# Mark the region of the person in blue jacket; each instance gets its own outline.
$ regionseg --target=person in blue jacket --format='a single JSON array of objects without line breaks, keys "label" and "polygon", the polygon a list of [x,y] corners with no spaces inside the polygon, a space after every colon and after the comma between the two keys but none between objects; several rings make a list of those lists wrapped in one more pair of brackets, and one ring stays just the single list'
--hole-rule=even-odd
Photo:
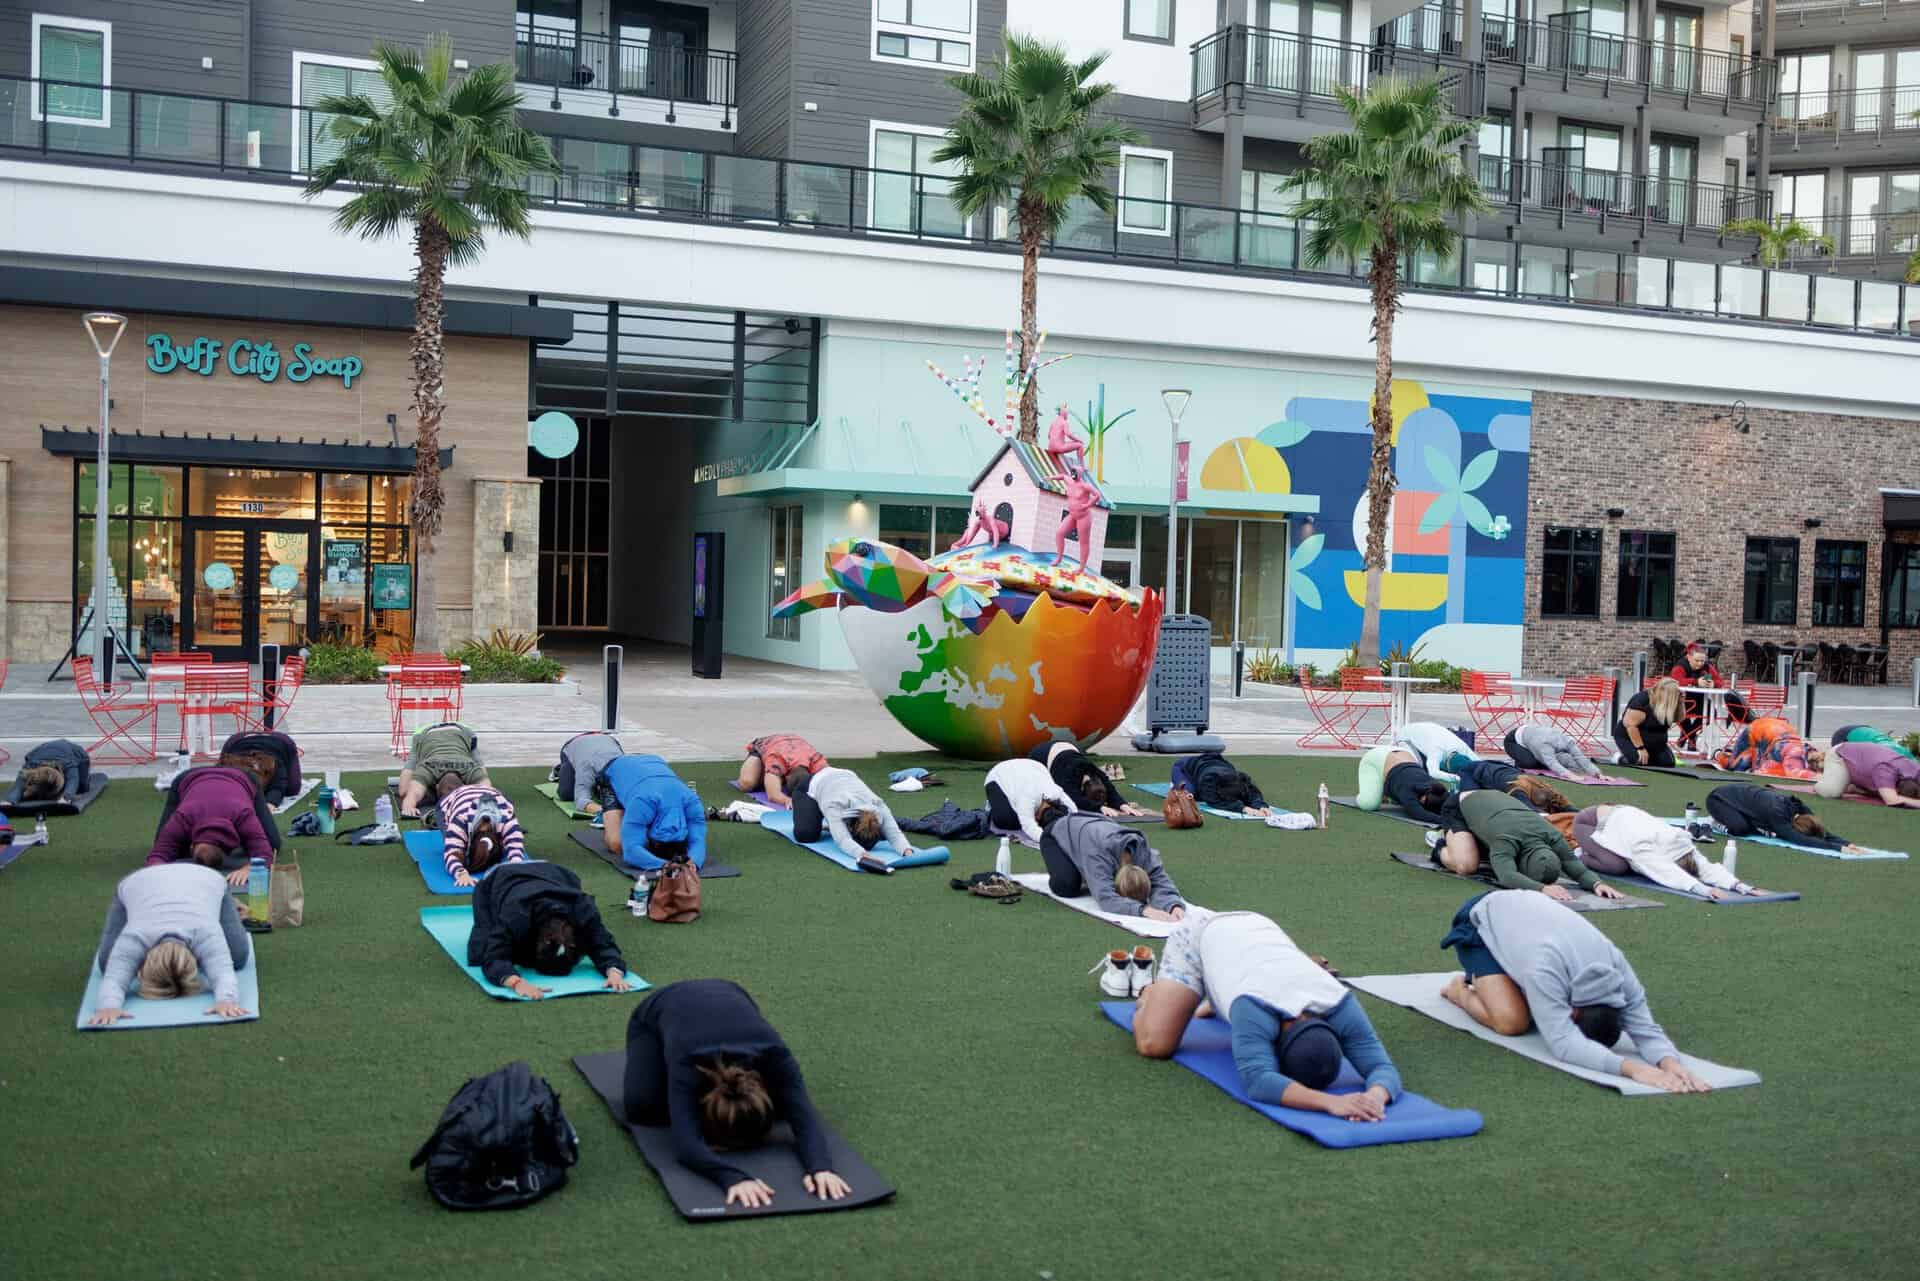
[{"label": "person in blue jacket", "polygon": [[676,776],[663,758],[653,755],[623,755],[607,766],[603,778],[615,796],[604,816],[606,847],[629,867],[649,871],[660,869],[668,860],[684,856],[697,867],[704,866],[706,855],[706,813],[695,791]]}]

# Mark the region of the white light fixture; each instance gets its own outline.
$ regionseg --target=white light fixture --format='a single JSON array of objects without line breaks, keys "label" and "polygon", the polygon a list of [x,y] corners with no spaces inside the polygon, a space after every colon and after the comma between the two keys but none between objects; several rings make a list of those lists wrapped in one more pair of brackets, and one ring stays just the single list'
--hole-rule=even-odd
[{"label": "white light fixture", "polygon": [[109,383],[110,356],[129,324],[125,316],[103,310],[85,313],[82,320],[99,360],[99,414],[97,434],[93,574],[89,611],[92,617],[97,648],[96,667],[98,683],[109,689],[113,683],[113,661],[117,641],[111,630],[107,526],[110,514],[109,491],[110,390]]},{"label": "white light fixture", "polygon": [[1163,389],[1161,396],[1170,418],[1177,429],[1192,395],[1191,389]]},{"label": "white light fixture", "polygon": [[103,360],[111,356],[128,323],[125,316],[115,313],[99,311],[87,313],[82,319],[98,356]]}]

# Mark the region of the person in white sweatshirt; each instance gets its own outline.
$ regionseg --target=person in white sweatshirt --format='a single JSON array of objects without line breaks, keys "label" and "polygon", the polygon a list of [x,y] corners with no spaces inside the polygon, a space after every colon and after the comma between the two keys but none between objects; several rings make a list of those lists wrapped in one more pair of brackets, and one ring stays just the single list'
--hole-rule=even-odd
[{"label": "person in white sweatshirt", "polygon": [[1718,900],[1733,895],[1758,895],[1768,893],[1737,879],[1735,875],[1700,852],[1686,832],[1641,809],[1630,805],[1610,804],[1588,807],[1574,817],[1573,833],[1580,861],[1596,872],[1614,876],[1636,873],[1661,886]]},{"label": "person in white sweatshirt", "polygon": [[105,1026],[134,1016],[124,1009],[128,986],[137,983],[139,995],[147,999],[171,999],[211,987],[215,998],[210,1015],[234,1019],[249,1014],[240,1006],[236,971],[247,964],[251,944],[240,920],[226,881],[219,871],[188,861],[147,866],[123,878],[117,888],[96,957],[102,977],[90,1026]]},{"label": "person in white sweatshirt", "polygon": [[1031,842],[1039,843],[1044,832],[1039,812],[1051,801],[1071,813],[1077,809],[1076,802],[1055,780],[1046,765],[1029,757],[1004,760],[993,767],[986,776],[985,789],[992,825],[1002,831],[1020,830]]},{"label": "person in white sweatshirt", "polygon": [[849,769],[827,766],[816,771],[794,770],[785,781],[793,802],[793,829],[796,840],[808,845],[829,835],[840,852],[857,861],[871,857],[870,851],[884,840],[898,858],[909,858],[915,853],[887,805]]},{"label": "person in white sweatshirt", "polygon": [[1403,746],[1421,760],[1430,776],[1452,786],[1459,783],[1458,771],[1447,769],[1448,759],[1456,753],[1472,760],[1477,758],[1473,748],[1450,729],[1435,722],[1409,722],[1401,727],[1394,740],[1396,745]]}]

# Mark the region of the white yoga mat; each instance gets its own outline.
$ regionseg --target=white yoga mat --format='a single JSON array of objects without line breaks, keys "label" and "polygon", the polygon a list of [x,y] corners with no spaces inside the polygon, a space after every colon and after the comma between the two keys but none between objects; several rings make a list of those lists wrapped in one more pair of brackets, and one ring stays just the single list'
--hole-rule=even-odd
[{"label": "white yoga mat", "polygon": [[1179,922],[1154,920],[1141,917],[1119,915],[1102,910],[1090,894],[1066,899],[1050,891],[1048,873],[1016,873],[1010,878],[1029,892],[1047,897],[1071,909],[1119,927],[1139,936],[1165,939],[1178,926]]},{"label": "white yoga mat", "polygon": [[[1344,980],[1353,988],[1416,1011],[1487,1042],[1553,1068],[1614,1089],[1625,1095],[1665,1095],[1666,1091],[1617,1076],[1575,1066],[1553,1057],[1536,1029],[1517,1037],[1501,1036],[1473,1020],[1465,1011],[1445,999],[1441,991],[1455,976],[1455,972],[1366,976]],[[1717,1089],[1759,1084],[1762,1077],[1748,1070],[1732,1068],[1682,1053],[1679,1060],[1691,1071]],[[1623,1035],[1613,1051],[1628,1057],[1638,1053],[1630,1037]]]}]

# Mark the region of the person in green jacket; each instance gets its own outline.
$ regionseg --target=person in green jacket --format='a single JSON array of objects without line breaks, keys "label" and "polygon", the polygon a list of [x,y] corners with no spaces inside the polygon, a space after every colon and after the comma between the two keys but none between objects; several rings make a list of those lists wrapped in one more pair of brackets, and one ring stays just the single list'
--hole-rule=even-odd
[{"label": "person in green jacket", "polygon": [[1438,830],[1429,836],[1432,857],[1449,870],[1468,877],[1479,873],[1484,865],[1501,888],[1538,890],[1552,898],[1567,902],[1573,895],[1562,882],[1569,881],[1604,898],[1622,898],[1621,893],[1601,880],[1580,861],[1566,838],[1531,807],[1503,791],[1478,789],[1451,795],[1443,805],[1444,836]]},{"label": "person in green jacket", "polygon": [[1832,745],[1837,747],[1847,743],[1871,743],[1887,747],[1909,758],[1914,758],[1914,753],[1908,750],[1902,741],[1875,727],[1864,725],[1845,725],[1836,730],[1832,737]]}]

